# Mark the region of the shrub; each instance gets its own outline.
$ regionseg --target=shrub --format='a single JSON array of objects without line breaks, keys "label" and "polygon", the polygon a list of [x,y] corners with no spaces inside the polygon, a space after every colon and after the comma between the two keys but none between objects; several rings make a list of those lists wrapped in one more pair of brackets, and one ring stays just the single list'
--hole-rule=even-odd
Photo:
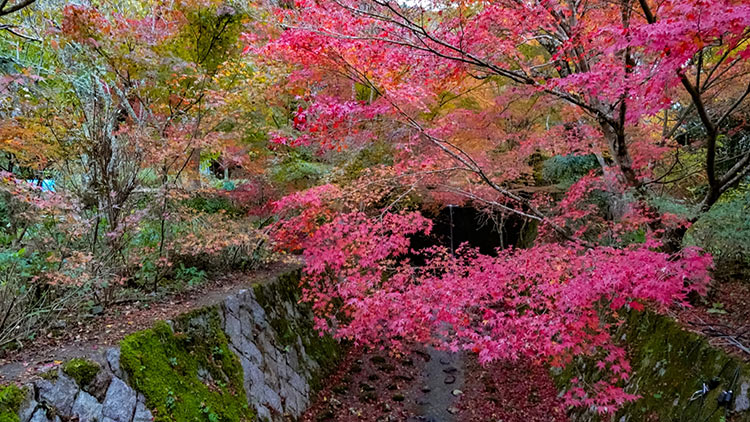
[{"label": "shrub", "polygon": [[544,161],[542,169],[542,180],[548,183],[560,185],[567,188],[592,170],[598,168],[599,164],[596,158],[592,153],[588,155],[556,155]]},{"label": "shrub", "polygon": [[750,219],[748,215],[750,208],[750,190],[746,187],[728,193],[722,201],[716,204],[689,229],[684,240],[684,245],[694,245],[702,247],[714,256],[717,278],[743,278],[750,275]]}]

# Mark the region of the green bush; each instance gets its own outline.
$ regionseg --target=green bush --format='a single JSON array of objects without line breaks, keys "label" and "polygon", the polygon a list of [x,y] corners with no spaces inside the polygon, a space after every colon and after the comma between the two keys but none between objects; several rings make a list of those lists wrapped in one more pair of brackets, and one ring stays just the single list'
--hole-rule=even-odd
[{"label": "green bush", "polygon": [[701,247],[711,253],[714,257],[717,278],[743,278],[750,275],[750,219],[748,215],[750,208],[750,190],[745,188],[729,192],[726,198],[716,204],[705,214],[698,219],[687,232],[684,241],[685,246],[693,245]]},{"label": "green bush", "polygon": [[195,196],[184,201],[183,205],[201,212],[212,214],[224,211],[229,216],[238,216],[243,214],[242,210],[238,207],[227,197],[219,195],[212,195],[210,196]]},{"label": "green bush", "polygon": [[588,155],[556,155],[544,161],[542,169],[542,180],[548,183],[560,185],[567,188],[592,170],[598,168],[599,164],[596,158],[592,153]]}]

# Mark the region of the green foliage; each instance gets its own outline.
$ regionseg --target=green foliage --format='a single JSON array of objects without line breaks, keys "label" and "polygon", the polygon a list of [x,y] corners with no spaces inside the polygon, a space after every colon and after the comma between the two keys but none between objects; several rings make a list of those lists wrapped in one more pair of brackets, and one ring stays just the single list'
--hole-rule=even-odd
[{"label": "green foliage", "polygon": [[237,52],[237,41],[242,29],[241,23],[243,15],[234,8],[228,5],[204,7],[190,5],[182,11],[189,22],[181,34],[177,37],[177,41],[173,47],[173,52],[177,55],[182,57],[188,61],[198,64],[210,72],[216,71],[217,67],[226,60],[227,56],[233,52]]},{"label": "green foliage", "polygon": [[208,196],[204,195],[197,195],[183,201],[182,204],[197,211],[212,214],[220,212],[224,212],[230,216],[239,216],[243,214],[242,210],[238,207],[227,197],[220,195],[212,195]]},{"label": "green foliage", "polygon": [[679,201],[667,196],[655,196],[649,199],[649,204],[657,209],[661,213],[668,213],[673,214],[682,218],[689,219],[696,215],[697,207],[693,205],[690,205],[683,201]]},{"label": "green foliage", "polygon": [[78,384],[78,385],[83,387],[86,386],[94,379],[101,368],[98,363],[88,360],[80,358],[74,358],[67,362],[62,367],[62,371],[67,375],[74,379]]},{"label": "green foliage", "polygon": [[20,419],[18,413],[26,395],[25,389],[23,389],[13,384],[0,388],[0,422],[19,422]]},{"label": "green foliage", "polygon": [[199,285],[205,282],[207,278],[207,273],[204,271],[194,267],[187,267],[183,264],[181,262],[179,268],[177,269],[175,277],[177,281],[185,284],[191,287]]},{"label": "green foliage", "polygon": [[253,420],[253,415],[247,404],[243,383],[243,371],[237,358],[229,349],[226,337],[220,327],[219,315],[215,308],[206,308],[181,316],[174,322],[175,331],[165,322],[157,322],[153,328],[130,335],[121,342],[121,365],[128,374],[134,387],[145,396],[149,408],[154,409],[155,421],[160,422],[236,422]]},{"label": "green foliage", "polygon": [[355,180],[360,176],[363,170],[381,165],[392,165],[393,161],[394,151],[391,145],[381,142],[374,142],[363,149],[343,168],[343,182],[349,182]]},{"label": "green foliage", "polygon": [[278,183],[287,184],[291,184],[297,187],[301,188],[313,186],[322,177],[331,171],[331,166],[327,164],[315,161],[310,155],[300,150],[294,150],[279,163],[272,168],[270,172],[271,178]]},{"label": "green foliage", "polygon": [[599,164],[594,154],[588,155],[567,155],[563,156],[559,155],[554,156],[544,161],[542,169],[542,179],[547,183],[560,185],[563,187],[568,187],[574,183],[583,176],[589,173],[590,171],[599,167]]},{"label": "green foliage", "polygon": [[750,189],[744,188],[730,192],[694,223],[688,231],[684,239],[684,244],[700,246],[714,255],[717,277],[736,277],[743,278],[750,273],[750,219],[747,214],[750,210]]}]

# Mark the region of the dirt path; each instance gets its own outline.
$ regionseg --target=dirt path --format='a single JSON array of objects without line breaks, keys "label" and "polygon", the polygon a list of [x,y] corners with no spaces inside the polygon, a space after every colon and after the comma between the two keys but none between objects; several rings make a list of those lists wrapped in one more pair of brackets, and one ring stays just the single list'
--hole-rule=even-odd
[{"label": "dirt path", "polygon": [[415,422],[455,422],[458,411],[456,403],[462,393],[466,375],[465,370],[465,359],[463,354],[450,353],[430,348],[426,351],[430,358],[425,364],[415,382],[419,386],[419,391],[412,393],[417,396],[414,402],[416,406],[415,412],[416,416],[411,419]]},{"label": "dirt path", "polygon": [[234,273],[215,278],[199,286],[168,297],[159,301],[142,300],[110,306],[103,314],[93,318],[72,316],[58,322],[58,326],[31,342],[24,344],[23,348],[8,352],[0,361],[0,383],[23,382],[71,358],[80,357],[99,359],[102,350],[115,345],[128,334],[151,327],[155,321],[169,319],[190,310],[218,303],[232,293],[260,282],[267,282],[283,272],[289,271],[294,267],[283,265],[278,265],[247,273]]}]

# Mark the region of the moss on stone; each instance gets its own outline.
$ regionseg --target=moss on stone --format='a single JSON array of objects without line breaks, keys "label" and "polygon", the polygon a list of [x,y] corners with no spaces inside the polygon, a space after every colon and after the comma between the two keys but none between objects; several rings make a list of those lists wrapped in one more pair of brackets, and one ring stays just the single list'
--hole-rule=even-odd
[{"label": "moss on stone", "polygon": [[13,384],[0,387],[0,422],[19,422],[20,419],[18,414],[21,406],[25,398],[26,394],[25,390]]},{"label": "moss on stone", "polygon": [[59,372],[57,367],[54,368],[40,373],[39,372],[39,377],[46,380],[51,381],[55,381],[57,380],[59,376]]},{"label": "moss on stone", "polygon": [[[671,318],[647,312],[631,312],[627,322],[614,335],[625,342],[633,372],[625,388],[628,393],[639,394],[641,398],[623,407],[615,416],[614,421],[624,417],[629,421],[664,420],[697,420],[707,422],[717,422],[723,419],[724,409],[717,409],[717,399],[722,390],[739,389],[738,381],[750,377],[750,367],[708,344],[702,336],[685,330]],[[587,383],[596,382],[601,376],[592,363],[583,359],[579,359],[556,376],[560,387],[564,387],[572,377],[583,375]],[[703,383],[709,384],[714,378],[720,383],[701,399],[690,401],[692,394],[701,389]],[[609,418],[600,418],[590,412],[578,412],[579,420],[609,420]],[[735,416],[737,421],[750,421],[750,413]]]},{"label": "moss on stone", "polygon": [[[257,301],[270,317],[269,324],[277,334],[278,341],[285,347],[295,347],[299,338],[307,354],[320,365],[320,370],[311,372],[312,377],[308,380],[313,391],[318,391],[323,385],[323,380],[336,366],[342,355],[342,346],[328,334],[322,334],[315,330],[312,309],[308,304],[300,302],[301,294],[300,284],[301,272],[299,270],[280,275],[276,282],[267,284],[258,284],[253,287],[254,294]],[[289,316],[283,306],[284,301],[293,304],[302,317]]]},{"label": "moss on stone", "polygon": [[227,338],[221,328],[219,314],[214,306],[194,311],[179,317],[174,323],[174,330],[165,322],[158,322],[153,328],[130,335],[121,342],[121,365],[128,374],[133,386],[145,396],[148,407],[153,410],[155,421],[194,422],[198,421],[215,422],[237,422],[254,420],[253,414],[247,403],[243,383],[243,371],[238,359],[229,349]]},{"label": "moss on stone", "polygon": [[86,359],[78,358],[74,358],[67,362],[62,367],[62,371],[67,375],[76,381],[78,385],[83,387],[89,385],[92,380],[94,379],[101,368],[98,363]]}]

